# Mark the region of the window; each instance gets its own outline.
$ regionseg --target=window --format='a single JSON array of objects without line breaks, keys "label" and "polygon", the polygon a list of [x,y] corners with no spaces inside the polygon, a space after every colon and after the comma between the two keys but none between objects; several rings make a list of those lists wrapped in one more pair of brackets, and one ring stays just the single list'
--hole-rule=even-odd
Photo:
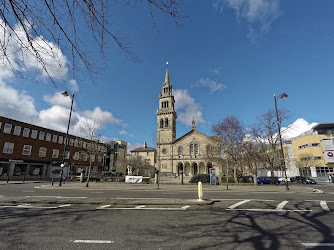
[{"label": "window", "polygon": [[30,129],[28,128],[24,128],[23,133],[23,137],[29,137]]},{"label": "window", "polygon": [[13,134],[16,135],[20,136],[21,132],[21,126],[16,126],[15,125]]},{"label": "window", "polygon": [[168,128],[169,124],[168,123],[168,119],[166,117],[165,122],[165,127]]},{"label": "window", "polygon": [[68,145],[69,139],[70,138],[66,137],[64,139],[64,144]]},{"label": "window", "polygon": [[75,140],[71,139],[69,141],[69,146],[73,146],[73,141]]},{"label": "window", "polygon": [[85,152],[83,155],[83,161],[87,161],[88,160],[88,156]]},{"label": "window", "polygon": [[86,148],[86,142],[83,142],[83,143],[82,147],[85,148]]},{"label": "window", "polygon": [[59,137],[57,135],[53,135],[53,137],[52,142],[57,143],[57,139]]},{"label": "window", "polygon": [[98,155],[98,162],[102,162],[102,156],[100,155]]},{"label": "window", "polygon": [[79,140],[79,145],[80,149],[82,146],[82,142],[83,141]]},{"label": "window", "polygon": [[10,134],[11,132],[12,124],[5,123],[3,131],[3,133]]},{"label": "window", "polygon": [[59,150],[57,149],[53,149],[52,158],[58,158],[59,156]]},{"label": "window", "polygon": [[65,155],[64,159],[69,159],[70,157],[70,152],[69,151],[65,151]]},{"label": "window", "polygon": [[2,122],[0,122],[0,130],[1,128]]},{"label": "window", "polygon": [[30,145],[24,145],[23,149],[22,154],[23,155],[29,156],[31,153],[32,146]]},{"label": "window", "polygon": [[75,139],[74,144],[75,147],[78,147],[78,141],[79,140]]},{"label": "window", "polygon": [[43,147],[40,147],[39,152],[39,157],[45,157],[46,155],[47,148]]},{"label": "window", "polygon": [[199,155],[199,148],[198,144],[195,144],[195,155]]},{"label": "window", "polygon": [[39,140],[44,140],[45,132],[41,131],[40,130],[39,136]]},{"label": "window", "polygon": [[163,128],[163,119],[161,119],[160,122],[160,128]]},{"label": "window", "polygon": [[178,155],[181,156],[182,156],[183,152],[183,148],[181,147],[179,147],[178,150]]},{"label": "window", "polygon": [[3,153],[7,154],[11,154],[13,153],[14,143],[6,142],[4,144]]},{"label": "window", "polygon": [[46,135],[46,141],[51,141],[51,135],[52,134],[48,133]]},{"label": "window", "polygon": [[63,143],[63,136],[59,136],[58,143],[61,144]]},{"label": "window", "polygon": [[194,155],[194,144],[191,144],[190,147],[190,155]]},{"label": "window", "polygon": [[90,155],[90,161],[93,162],[95,161],[95,155]]},{"label": "window", "polygon": [[31,138],[36,139],[37,137],[37,135],[38,131],[36,130],[32,130],[31,134]]},{"label": "window", "polygon": [[80,158],[80,153],[79,152],[75,152],[73,158],[75,160],[79,160]]}]

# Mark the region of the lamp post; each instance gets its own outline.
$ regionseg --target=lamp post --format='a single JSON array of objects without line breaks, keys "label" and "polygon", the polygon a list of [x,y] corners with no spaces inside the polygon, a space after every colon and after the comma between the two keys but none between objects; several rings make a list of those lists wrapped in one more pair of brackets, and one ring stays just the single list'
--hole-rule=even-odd
[{"label": "lamp post", "polygon": [[64,141],[63,158],[62,156],[61,170],[60,175],[59,186],[63,185],[62,184],[63,171],[64,163],[65,159],[66,147],[68,143],[68,136],[70,124],[72,111],[74,98],[74,91],[72,95],[70,95],[66,90],[61,94],[66,97],[70,96],[71,98],[71,105],[69,117],[67,129],[66,136]]},{"label": "lamp post", "polygon": [[282,99],[286,99],[288,96],[284,91],[282,94],[277,97],[276,96],[274,93],[274,97],[275,107],[277,122],[278,130],[280,143],[281,157],[282,157],[281,159],[284,169],[285,176],[286,182],[286,190],[289,190],[287,175],[286,171],[286,167],[284,154],[282,141],[281,132],[281,122],[279,118],[277,106],[277,99],[278,97]]}]

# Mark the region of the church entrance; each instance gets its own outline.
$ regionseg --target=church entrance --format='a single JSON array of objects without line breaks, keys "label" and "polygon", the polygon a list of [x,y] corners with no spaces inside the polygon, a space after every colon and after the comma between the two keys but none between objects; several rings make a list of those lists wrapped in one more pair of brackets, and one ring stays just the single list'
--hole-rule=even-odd
[{"label": "church entrance", "polygon": [[193,171],[194,175],[197,174],[198,174],[198,167],[197,163],[194,163],[193,166]]}]

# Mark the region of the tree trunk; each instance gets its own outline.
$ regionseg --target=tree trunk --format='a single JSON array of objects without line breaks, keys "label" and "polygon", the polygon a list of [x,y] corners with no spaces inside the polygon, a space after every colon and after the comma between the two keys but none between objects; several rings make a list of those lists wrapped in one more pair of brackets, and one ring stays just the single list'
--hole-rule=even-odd
[{"label": "tree trunk", "polygon": [[91,160],[90,163],[88,174],[86,185],[87,188],[89,185],[90,178],[91,172]]}]

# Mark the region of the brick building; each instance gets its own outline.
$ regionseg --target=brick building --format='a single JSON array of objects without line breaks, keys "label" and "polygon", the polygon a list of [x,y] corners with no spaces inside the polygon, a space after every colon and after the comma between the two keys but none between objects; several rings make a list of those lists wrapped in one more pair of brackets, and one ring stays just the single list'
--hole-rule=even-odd
[{"label": "brick building", "polygon": [[[46,178],[55,177],[59,177],[60,166],[62,159],[66,134],[61,132],[23,122],[0,116],[0,177],[13,176],[14,179],[24,176],[28,176],[33,179],[42,177]],[[69,135],[68,137],[65,155],[65,164],[64,173],[67,177],[71,174],[75,175],[83,170],[87,172],[90,164],[88,150],[89,147],[95,147],[94,155],[90,154],[92,162],[93,172],[101,172],[106,156],[107,151],[105,144],[98,141],[92,142],[77,136]]]}]

